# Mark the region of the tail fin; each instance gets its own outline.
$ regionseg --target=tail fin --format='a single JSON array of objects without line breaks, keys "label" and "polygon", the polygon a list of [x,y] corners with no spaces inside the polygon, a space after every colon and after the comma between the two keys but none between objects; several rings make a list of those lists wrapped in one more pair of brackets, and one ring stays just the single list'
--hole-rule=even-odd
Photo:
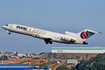
[{"label": "tail fin", "polygon": [[85,30],[78,33],[78,34],[83,41],[84,41],[90,37],[95,34],[102,34],[100,32],[92,31],[94,30],[85,29]]}]

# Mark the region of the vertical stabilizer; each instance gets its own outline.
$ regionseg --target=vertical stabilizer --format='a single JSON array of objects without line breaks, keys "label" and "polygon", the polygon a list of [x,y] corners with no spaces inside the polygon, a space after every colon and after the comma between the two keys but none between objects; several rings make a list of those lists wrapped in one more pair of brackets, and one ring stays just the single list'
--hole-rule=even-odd
[{"label": "vertical stabilizer", "polygon": [[92,31],[94,30],[85,29],[85,30],[78,33],[78,34],[82,41],[83,40],[84,41],[90,37],[95,34],[100,34],[100,32]]}]

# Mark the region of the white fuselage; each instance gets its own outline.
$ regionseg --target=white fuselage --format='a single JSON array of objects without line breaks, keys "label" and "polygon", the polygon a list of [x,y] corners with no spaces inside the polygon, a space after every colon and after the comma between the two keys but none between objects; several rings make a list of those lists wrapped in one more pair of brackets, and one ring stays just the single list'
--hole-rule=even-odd
[{"label": "white fuselage", "polygon": [[[9,24],[5,26],[2,27],[10,33],[13,32],[17,33],[31,36],[36,38],[45,39],[43,40],[47,39],[45,40],[50,39],[51,39],[52,43],[53,41],[56,42],[70,44],[83,44],[83,42],[79,36],[80,35],[78,35],[75,33],[66,34],[67,32],[64,34],[57,33],[49,31],[44,30],[31,27],[21,25],[15,24]],[[72,40],[76,40],[74,42],[70,41]]]}]

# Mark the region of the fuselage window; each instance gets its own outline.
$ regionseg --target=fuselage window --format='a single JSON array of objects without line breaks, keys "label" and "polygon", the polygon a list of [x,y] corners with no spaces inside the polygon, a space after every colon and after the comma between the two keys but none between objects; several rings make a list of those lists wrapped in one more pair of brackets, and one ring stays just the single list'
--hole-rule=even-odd
[{"label": "fuselage window", "polygon": [[8,26],[8,24],[5,25]]}]

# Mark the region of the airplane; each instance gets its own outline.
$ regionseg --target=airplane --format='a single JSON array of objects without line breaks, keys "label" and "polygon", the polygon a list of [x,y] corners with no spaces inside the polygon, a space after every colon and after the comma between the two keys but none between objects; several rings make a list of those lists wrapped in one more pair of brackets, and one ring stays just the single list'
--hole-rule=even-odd
[{"label": "airplane", "polygon": [[35,38],[43,39],[44,40],[46,44],[52,44],[54,42],[62,43],[69,44],[81,44],[88,45],[88,43],[84,41],[93,35],[96,34],[100,34],[100,32],[97,32],[92,30],[86,29],[78,33],[74,33],[66,31],[65,30],[65,34],[62,34],[54,32],[49,31],[36,28],[26,26],[15,24],[7,24],[1,27],[4,28],[9,34],[9,36],[12,32],[21,34],[31,36]]}]

